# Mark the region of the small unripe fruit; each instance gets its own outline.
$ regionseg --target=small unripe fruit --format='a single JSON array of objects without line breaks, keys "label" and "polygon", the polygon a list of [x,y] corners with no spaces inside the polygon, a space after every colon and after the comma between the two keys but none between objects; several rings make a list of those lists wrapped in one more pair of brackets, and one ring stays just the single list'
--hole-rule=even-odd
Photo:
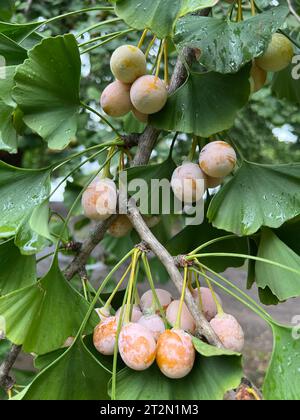
[{"label": "small unripe fruit", "polygon": [[168,97],[168,93],[165,82],[155,76],[148,75],[138,78],[134,83],[131,88],[130,95],[132,103],[136,109],[140,112],[144,114],[153,114],[158,112],[165,106]]},{"label": "small unripe fruit", "polygon": [[101,321],[103,321],[110,317],[111,316],[110,311],[110,310],[105,307],[100,307],[102,308],[96,308],[95,310]]},{"label": "small unripe fruit", "polygon": [[250,74],[250,76],[251,92],[254,93],[260,90],[265,85],[267,78],[267,72],[259,67],[256,63],[257,62],[253,62]]},{"label": "small unripe fruit", "polygon": [[[132,308],[132,313],[130,321],[134,323],[138,322],[139,320],[142,316],[143,315],[138,305],[133,305]],[[122,307],[118,309],[116,313],[116,318],[117,316],[118,320],[122,312]],[[123,314],[123,320],[126,312],[127,305],[128,304],[124,305]]]},{"label": "small unripe fruit", "polygon": [[199,164],[204,173],[211,177],[216,178],[224,178],[232,172],[236,165],[237,157],[234,149],[227,143],[223,141],[216,141],[208,144],[203,148],[200,154]]},{"label": "small unripe fruit", "polygon": [[147,328],[152,334],[155,340],[157,341],[159,337],[165,330],[165,326],[163,321],[160,317],[160,316],[155,314],[151,315],[143,315],[137,323]]},{"label": "small unripe fruit", "polygon": [[142,123],[146,124],[147,123],[148,123],[149,116],[146,114],[140,112],[136,109],[134,107],[132,111],[135,118]]},{"label": "small unripe fruit", "polygon": [[93,341],[94,345],[98,352],[104,355],[113,355],[114,353],[118,323],[117,317],[109,317],[98,325],[94,330]]},{"label": "small unripe fruit", "polygon": [[116,79],[124,83],[131,84],[138,78],[146,74],[147,68],[146,58],[143,52],[138,48],[134,46],[130,45],[125,45],[116,49],[112,55],[110,64],[111,66],[111,70],[114,75]]},{"label": "small unripe fruit", "polygon": [[130,85],[125,84],[119,81],[115,81],[107,86],[103,92],[101,96],[100,102],[102,108],[106,114],[112,117],[121,117],[127,114],[131,111],[132,107],[130,96]]},{"label": "small unripe fruit", "polygon": [[108,228],[108,233],[112,236],[116,238],[120,238],[124,237],[130,233],[132,229],[133,228],[131,223],[127,216],[123,215],[121,215],[117,217],[117,218],[111,225],[109,229]]},{"label": "small unripe fruit", "polygon": [[[183,303],[182,311],[181,315],[180,324],[180,328],[193,334],[195,331],[196,326],[195,321],[188,309],[185,303]],[[180,300],[174,300],[168,307],[166,313],[166,317],[169,323],[174,327],[176,323],[180,304]]]},{"label": "small unripe fruit", "polygon": [[240,352],[243,350],[245,341],[244,337],[244,333],[242,328],[238,322],[232,315],[226,314],[220,314],[211,320],[210,323],[213,329],[223,345],[226,349],[231,350],[236,352]]},{"label": "small unripe fruit", "polygon": [[118,344],[119,344],[119,352],[125,364],[132,369],[139,371],[145,370],[153,364],[156,356],[156,342],[151,332],[145,327],[139,324],[129,323],[123,327],[120,333]]},{"label": "small unripe fruit", "polygon": [[184,331],[177,329],[171,329],[173,330],[168,330],[161,334],[158,340],[156,361],[162,373],[169,378],[174,379],[179,379],[188,375],[192,370],[195,360],[195,350],[190,336]]},{"label": "small unripe fruit", "polygon": [[222,178],[214,178],[207,176],[206,179],[206,187],[209,189],[213,189],[219,186],[223,183],[224,179]]},{"label": "small unripe fruit", "polygon": [[97,178],[89,186],[84,193],[82,197],[82,204],[85,215],[92,220],[96,220],[101,221],[108,219],[111,215],[116,213],[117,203],[117,189],[115,184],[112,180],[108,179],[101,179]]},{"label": "small unripe fruit", "polygon": [[[200,290],[201,295],[202,311],[207,320],[210,321],[216,316],[218,312],[216,304],[211,291],[209,288],[201,287]],[[198,289],[194,289],[192,293],[193,296],[197,304],[199,303],[199,298]],[[215,295],[221,305],[221,299],[215,292]]]},{"label": "small unripe fruit", "polygon": [[293,45],[289,39],[285,36],[276,32],[272,37],[272,39],[267,49],[262,56],[256,59],[256,64],[265,71],[276,72],[280,71],[287,67],[291,62],[294,55],[294,50]]},{"label": "small unripe fruit", "polygon": [[175,196],[181,201],[187,204],[197,202],[202,199],[206,189],[206,176],[202,171],[197,164],[191,163],[185,163],[174,171],[171,181],[171,186]]},{"label": "small unripe fruit", "polygon": [[[153,309],[158,312],[159,312],[159,308],[157,306],[155,299],[153,295],[152,290],[149,290],[143,294],[140,300],[140,305],[143,312],[147,312]],[[163,309],[166,309],[170,304],[172,300],[172,296],[171,295],[168,291],[161,289],[155,289],[157,296],[158,299]]]}]

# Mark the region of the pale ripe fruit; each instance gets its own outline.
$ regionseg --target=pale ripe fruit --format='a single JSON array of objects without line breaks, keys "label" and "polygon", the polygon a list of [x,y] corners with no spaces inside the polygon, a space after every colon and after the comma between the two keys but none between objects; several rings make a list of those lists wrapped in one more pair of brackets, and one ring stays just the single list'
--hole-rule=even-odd
[{"label": "pale ripe fruit", "polygon": [[223,183],[224,179],[222,178],[214,178],[207,176],[206,179],[206,186],[208,189],[212,189],[217,187],[221,185]]},{"label": "pale ripe fruit", "polygon": [[208,144],[203,148],[200,154],[199,164],[204,173],[211,177],[216,178],[224,178],[230,174],[236,166],[237,158],[235,151],[229,144],[223,141],[216,141]]},{"label": "pale ripe fruit", "polygon": [[97,178],[91,183],[83,194],[82,199],[82,204],[85,216],[92,220],[96,220],[101,221],[108,219],[111,215],[116,213],[117,205],[117,189],[115,184],[112,180],[108,179],[101,179]]},{"label": "pale ripe fruit", "polygon": [[146,58],[143,52],[138,48],[134,46],[130,45],[123,45],[115,50],[112,55],[110,64],[112,72],[116,79],[124,83],[131,84],[138,78],[146,74],[147,68]]},{"label": "pale ripe fruit", "polygon": [[158,340],[159,336],[165,331],[165,326],[163,321],[159,315],[155,314],[151,315],[143,315],[137,323],[145,327],[152,333],[155,340]]},{"label": "pale ripe fruit", "polygon": [[256,59],[256,64],[265,71],[276,72],[280,71],[287,67],[291,62],[294,55],[294,50],[293,45],[289,39],[285,36],[276,32],[272,37],[272,39],[267,49],[262,56]]},{"label": "pale ripe fruit", "polygon": [[[200,290],[201,295],[202,311],[207,320],[210,321],[216,316],[218,312],[216,304],[211,291],[209,288],[201,287]],[[194,289],[192,293],[193,296],[197,304],[200,302],[199,298],[198,289]],[[218,300],[220,304],[222,304],[221,299],[215,292],[215,295]]]},{"label": "pale ripe fruit", "polygon": [[144,216],[144,219],[147,226],[151,229],[158,225],[160,223],[161,219],[159,216]]},{"label": "pale ripe fruit", "polygon": [[135,118],[142,123],[146,124],[147,122],[148,124],[148,119],[149,119],[148,115],[140,112],[136,109],[134,107],[132,111]]},{"label": "pale ripe fruit", "polygon": [[131,232],[132,228],[133,228],[131,223],[127,216],[123,215],[121,215],[117,217],[117,218],[111,225],[108,230],[108,233],[112,236],[116,238],[121,238],[125,236]]},{"label": "pale ripe fruit", "polygon": [[261,68],[254,62],[253,62],[250,74],[250,76],[251,92],[254,93],[258,91],[265,85],[267,78],[267,72]]},{"label": "pale ripe fruit", "polygon": [[218,315],[210,321],[211,326],[225,348],[236,352],[240,352],[243,350],[245,341],[244,337],[244,333],[242,328],[238,322],[232,315],[225,314]]},{"label": "pale ripe fruit", "polygon": [[110,310],[109,309],[105,307],[100,307],[102,308],[96,308],[95,310],[101,321],[103,321],[111,316]]},{"label": "pale ripe fruit", "polygon": [[153,364],[156,356],[156,342],[151,332],[147,328],[142,325],[134,323],[129,323],[122,328],[118,341],[120,354],[125,364],[132,369],[139,371],[145,370]]},{"label": "pale ripe fruit", "polygon": [[101,96],[100,103],[102,108],[106,114],[112,117],[121,117],[127,114],[131,111],[132,107],[130,96],[130,85],[125,84],[119,81],[115,81],[107,86],[103,92]]},{"label": "pale ripe fruit", "polygon": [[148,75],[138,78],[134,83],[131,88],[130,95],[133,106],[140,112],[144,114],[153,114],[158,112],[165,106],[168,97],[168,93],[165,82],[155,76]]},{"label": "pale ripe fruit", "polygon": [[177,168],[174,172],[172,176],[171,182],[171,186],[175,196],[181,201],[187,204],[197,202],[202,199],[206,189],[206,176],[197,164],[191,163],[184,163],[183,165]]},{"label": "pale ripe fruit", "polygon": [[[157,306],[155,299],[153,295],[152,290],[149,290],[143,294],[140,300],[140,305],[143,312],[147,312],[153,310],[159,312],[159,308]],[[168,291],[161,289],[155,289],[157,297],[163,309],[165,309],[168,307],[172,300],[172,296],[171,295]]]},{"label": "pale ripe fruit", "polygon": [[[188,309],[185,303],[183,303],[182,311],[181,315],[180,324],[180,328],[193,334],[195,331],[196,326],[195,321]],[[174,300],[168,307],[166,313],[166,317],[169,323],[174,327],[176,323],[180,304],[180,300]]]},{"label": "pale ripe fruit", "polygon": [[117,317],[109,317],[103,321],[95,328],[93,337],[93,341],[94,345],[98,352],[104,355],[113,355],[114,353],[118,323]]},{"label": "pale ripe fruit", "polygon": [[188,375],[191,371],[194,365],[195,359],[195,350],[190,335],[184,331],[179,329],[171,329],[173,330],[168,330],[161,334],[158,340],[156,360],[159,368],[164,375],[172,379],[179,379]]},{"label": "pale ripe fruit", "polygon": [[[139,320],[142,316],[143,315],[138,305],[133,305],[132,308],[132,313],[130,321],[134,323],[138,322]],[[118,309],[116,313],[116,317],[119,318],[122,312],[122,307]],[[124,305],[123,314],[123,320],[126,312],[127,305],[128,304]]]}]

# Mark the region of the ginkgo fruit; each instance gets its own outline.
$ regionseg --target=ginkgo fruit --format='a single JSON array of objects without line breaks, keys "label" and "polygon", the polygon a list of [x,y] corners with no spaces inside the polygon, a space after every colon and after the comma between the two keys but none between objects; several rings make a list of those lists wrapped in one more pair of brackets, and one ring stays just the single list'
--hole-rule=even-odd
[{"label": "ginkgo fruit", "polygon": [[131,223],[127,216],[125,215],[119,215],[116,219],[110,226],[108,230],[108,233],[112,236],[116,238],[120,238],[124,237],[130,233],[133,228]]},{"label": "ginkgo fruit", "polygon": [[141,77],[134,82],[131,88],[130,95],[133,106],[140,112],[144,114],[153,114],[159,112],[165,105],[167,101],[168,95],[167,88],[165,82],[155,76],[147,75],[142,77]]},{"label": "ginkgo fruit", "polygon": [[[189,310],[184,302],[183,301],[182,311],[180,319],[180,328],[193,334],[195,331],[196,326],[195,321]],[[180,301],[178,300],[174,300],[168,307],[166,313],[166,317],[169,323],[174,327],[176,324],[178,314],[180,306]]]},{"label": "ginkgo fruit", "polygon": [[104,306],[105,307],[97,308],[95,310],[99,317],[101,321],[103,321],[111,316],[110,310]]},{"label": "ginkgo fruit", "polygon": [[127,84],[131,84],[138,78],[146,74],[147,68],[146,58],[144,54],[138,47],[130,45],[123,45],[116,49],[112,55],[110,63],[111,70],[116,79],[122,82]]},{"label": "ginkgo fruit", "polygon": [[138,322],[138,324],[142,325],[148,329],[153,335],[153,336],[157,342],[160,335],[165,331],[165,327],[164,323],[162,319],[159,315],[155,314],[148,314],[150,315],[145,315],[140,318]]},{"label": "ginkgo fruit", "polygon": [[285,36],[276,32],[272,37],[267,49],[264,54],[256,59],[256,64],[261,68],[266,71],[273,72],[277,72],[282,70],[288,66],[291,62],[293,58],[294,54],[294,50],[293,45],[289,39]]},{"label": "ginkgo fruit", "polygon": [[118,197],[116,185],[112,180],[107,178],[103,179],[97,178],[91,183],[83,194],[82,199],[82,204],[85,216],[92,220],[96,220],[101,221],[108,219],[111,215],[116,213],[117,205],[117,197]]},{"label": "ginkgo fruit", "polygon": [[[196,303],[200,305],[200,300],[201,302],[201,308],[204,315],[208,321],[210,321],[216,316],[218,312],[216,303],[213,296],[212,292],[209,288],[203,287],[201,287],[200,289],[201,297],[201,301],[199,298],[199,294],[198,289],[194,289],[192,293],[193,296],[196,302]],[[215,292],[215,298],[220,302],[218,303],[222,304],[221,299]]]},{"label": "ginkgo fruit", "polygon": [[250,78],[251,92],[253,93],[257,92],[265,85],[267,78],[267,72],[258,66],[254,60],[250,73]]},{"label": "ginkgo fruit", "polygon": [[156,342],[151,332],[145,326],[135,323],[129,323],[123,327],[120,333],[118,342],[120,355],[125,364],[132,369],[139,371],[145,370],[151,366],[155,360],[156,354]]},{"label": "ginkgo fruit", "polygon": [[199,161],[200,167],[206,175],[215,178],[224,178],[230,174],[236,166],[237,158],[235,150],[227,143],[223,141],[215,141],[206,145],[201,151]]},{"label": "ginkgo fruit", "polygon": [[[134,304],[131,309],[131,314],[130,321],[134,323],[138,322],[139,320],[142,316],[143,315],[139,306]],[[123,310],[123,320],[127,309],[127,304],[123,306],[125,307],[121,307],[117,310],[116,314],[116,318],[117,316],[118,320],[121,315],[121,314]]]},{"label": "ginkgo fruit", "polygon": [[117,80],[107,86],[104,90],[101,96],[100,103],[102,108],[106,114],[112,117],[121,117],[129,113],[132,108],[132,104],[130,98],[130,85],[121,82]]},{"label": "ginkgo fruit", "polygon": [[144,124],[146,124],[148,121],[149,117],[148,115],[138,111],[137,109],[133,108],[132,111],[133,114],[136,119],[140,122]]},{"label": "ginkgo fruit", "polygon": [[171,186],[175,196],[181,201],[187,204],[197,202],[202,199],[206,189],[206,176],[197,164],[192,163],[184,163],[181,167],[176,168],[172,176],[171,182]]},{"label": "ginkgo fruit", "polygon": [[167,330],[163,333],[160,336],[157,343],[157,349],[156,360],[159,368],[164,375],[172,379],[179,379],[188,375],[191,371],[194,365],[195,359],[195,350],[190,335],[184,331],[179,329],[173,329],[171,330]]},{"label": "ginkgo fruit", "polygon": [[114,316],[115,317],[110,317],[106,319],[96,326],[93,336],[93,341],[94,345],[98,352],[104,355],[113,355],[115,347],[117,331],[118,323],[118,319]]},{"label": "ginkgo fruit", "polygon": [[222,178],[215,178],[207,176],[206,179],[206,187],[209,189],[213,189],[218,187],[223,183],[224,179]]},{"label": "ginkgo fruit", "polygon": [[[140,306],[143,312],[147,312],[152,311],[153,308],[155,312],[159,312],[159,308],[155,300],[152,290],[149,290],[143,294],[140,300]],[[172,296],[168,291],[161,289],[155,289],[158,300],[162,308],[165,309],[169,306],[172,300]]]},{"label": "ginkgo fruit", "polygon": [[210,322],[211,326],[220,340],[224,347],[225,348],[236,352],[240,352],[243,350],[245,341],[244,333],[242,328],[236,319],[232,315],[226,314],[220,314],[213,318]]}]

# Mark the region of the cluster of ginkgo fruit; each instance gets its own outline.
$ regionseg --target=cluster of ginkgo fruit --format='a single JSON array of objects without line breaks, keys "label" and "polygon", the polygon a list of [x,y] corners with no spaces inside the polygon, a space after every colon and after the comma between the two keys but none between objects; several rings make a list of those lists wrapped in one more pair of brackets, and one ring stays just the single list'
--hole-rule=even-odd
[{"label": "cluster of ginkgo fruit", "polygon": [[207,188],[214,188],[222,184],[223,180],[234,170],[237,160],[236,152],[229,144],[223,141],[215,141],[207,144],[201,151],[198,164],[190,162],[185,162],[175,170],[172,177],[171,184],[174,194],[177,198],[185,204],[191,204],[201,200]]},{"label": "cluster of ginkgo fruit", "polygon": [[271,41],[268,46],[267,49],[261,56],[254,60],[252,65],[250,83],[251,81],[251,89],[253,93],[257,92],[265,85],[267,78],[267,72],[278,72],[288,67],[291,62],[294,55],[294,50],[292,42],[284,35],[279,33],[275,33],[272,37]]},{"label": "cluster of ginkgo fruit", "polygon": [[159,112],[165,106],[168,96],[168,90],[165,82],[156,75],[147,75],[147,63],[145,54],[138,47],[130,45],[123,45],[115,50],[111,58],[110,64],[112,73],[116,79],[113,83],[109,84],[103,92],[101,98],[101,105],[105,113],[112,117],[121,117],[127,114],[131,111],[137,119],[143,123],[147,123],[149,115]]},{"label": "cluster of ginkgo fruit", "polygon": [[[111,315],[111,310],[106,306],[96,310],[100,317],[101,321],[94,331],[93,341],[96,349],[102,354],[108,356],[114,355],[117,350],[125,364],[130,368],[137,371],[147,370],[155,361],[163,374],[169,378],[174,379],[182,378],[190,373],[194,365],[196,354],[193,342],[193,335],[196,329],[196,324],[194,319],[185,303],[180,300],[174,300],[168,291],[160,289],[155,289],[156,299],[151,289],[143,294],[138,305],[133,305],[129,309],[127,303],[119,309],[115,315]],[[244,346],[244,334],[242,328],[234,317],[223,312],[220,298],[211,288],[199,287],[191,290],[195,301],[225,348],[235,352],[241,352]],[[126,320],[125,312],[130,315]],[[159,308],[155,300],[159,301]]]}]

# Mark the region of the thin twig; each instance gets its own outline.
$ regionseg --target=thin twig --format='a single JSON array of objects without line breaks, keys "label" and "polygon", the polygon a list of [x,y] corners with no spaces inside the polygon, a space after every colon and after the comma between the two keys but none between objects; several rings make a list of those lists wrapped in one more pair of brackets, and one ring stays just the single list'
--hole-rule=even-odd
[{"label": "thin twig", "polygon": [[298,21],[299,23],[300,21],[300,17],[296,11],[293,5],[292,4],[291,0],[287,0],[288,6],[290,11]]},{"label": "thin twig", "polygon": [[10,372],[20,353],[22,348],[22,346],[20,346],[13,344],[8,354],[3,362],[0,367],[0,387],[4,389],[5,391],[9,391],[13,387],[15,383],[14,379],[10,377]]}]

